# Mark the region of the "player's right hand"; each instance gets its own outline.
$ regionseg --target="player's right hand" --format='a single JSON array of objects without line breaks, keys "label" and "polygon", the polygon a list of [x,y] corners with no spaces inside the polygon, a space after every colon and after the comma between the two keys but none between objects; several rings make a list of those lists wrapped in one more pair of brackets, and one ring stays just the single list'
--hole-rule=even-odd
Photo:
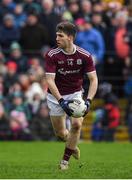
[{"label": "player's right hand", "polygon": [[73,102],[73,100],[65,100],[62,98],[58,101],[63,110],[65,111],[68,116],[71,116],[73,112],[73,110],[69,108],[68,104]]}]

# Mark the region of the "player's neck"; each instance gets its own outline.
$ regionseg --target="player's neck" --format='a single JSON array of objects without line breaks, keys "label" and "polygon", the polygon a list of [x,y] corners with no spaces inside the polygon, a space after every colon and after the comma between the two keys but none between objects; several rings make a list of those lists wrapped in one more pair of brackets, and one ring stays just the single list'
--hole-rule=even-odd
[{"label": "player's neck", "polygon": [[71,44],[67,47],[62,50],[68,54],[73,54],[75,51],[75,45],[73,43]]}]

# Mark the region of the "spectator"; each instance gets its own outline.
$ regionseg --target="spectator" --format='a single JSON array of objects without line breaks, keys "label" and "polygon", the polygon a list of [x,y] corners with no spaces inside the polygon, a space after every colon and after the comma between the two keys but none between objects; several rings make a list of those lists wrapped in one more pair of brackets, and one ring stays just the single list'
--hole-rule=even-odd
[{"label": "spectator", "polygon": [[35,140],[54,140],[54,135],[52,127],[50,120],[49,115],[47,104],[46,102],[42,102],[40,105],[40,109],[39,107],[38,112],[36,115],[33,119],[31,126],[31,131]]},{"label": "spectator", "polygon": [[132,143],[132,62],[129,68],[128,75],[124,85],[124,93],[128,103],[127,102],[126,110],[125,114],[126,124],[128,127],[129,138]]},{"label": "spectator", "polygon": [[[0,102],[0,140],[10,140],[11,136],[11,133],[9,125],[9,119],[7,117],[3,104]],[[3,99],[3,98],[0,94],[0,101]]]},{"label": "spectator", "polygon": [[132,73],[130,73],[127,78],[124,84],[124,91],[125,95],[127,98],[128,99],[132,97]]},{"label": "spectator", "polygon": [[107,124],[105,122],[106,127],[105,129],[104,140],[109,141],[114,141],[114,137],[116,130],[119,125],[120,115],[120,111],[117,104],[117,99],[112,99],[112,101],[111,101],[104,105],[106,106],[104,106],[105,112],[105,119],[106,117],[105,121],[107,121]]},{"label": "spectator", "polygon": [[30,86],[26,93],[26,98],[28,103],[33,104],[34,102],[34,100],[35,96],[37,100],[38,96],[39,96],[39,97],[42,101],[45,97],[45,93],[44,95],[43,90],[39,82],[33,82]]},{"label": "spectator", "polygon": [[61,16],[62,21],[66,21],[73,22],[74,20],[70,11],[66,10],[68,11],[66,11],[62,14],[62,18]]},{"label": "spectator", "polygon": [[61,20],[60,16],[57,15],[54,11],[54,4],[53,0],[42,0],[41,4],[42,6],[42,13],[40,15],[40,19],[42,24],[47,27],[49,34],[49,45],[51,46],[55,46],[56,44],[56,26]]},{"label": "spectator", "polygon": [[12,61],[16,63],[17,65],[17,73],[22,73],[27,72],[28,68],[29,70],[29,64],[28,59],[25,55],[24,57],[22,50],[20,46],[17,42],[13,42],[10,47],[10,53],[8,59],[7,57],[7,62],[11,60]]},{"label": "spectator", "polygon": [[109,25],[110,22],[110,18],[111,20],[112,16],[115,16],[119,10],[120,11],[122,8],[122,4],[120,2],[114,1],[109,1],[106,8],[107,10],[105,13],[105,18],[104,16],[105,20],[105,21],[108,27],[109,27],[110,23]]},{"label": "spectator", "polygon": [[118,78],[118,82],[116,80],[115,82],[115,86],[118,83],[118,89],[116,90],[116,94],[120,94],[118,95],[121,96],[123,95],[124,77],[125,76],[124,72],[126,69],[127,64],[127,60],[129,57],[130,51],[130,47],[128,43],[129,42],[125,42],[125,37],[127,33],[127,28],[126,28],[128,20],[128,17],[125,11],[120,11],[116,14],[117,24],[117,29],[115,35],[115,44],[116,56],[116,60],[114,66],[116,67],[114,75],[115,76]]},{"label": "spectator", "polygon": [[22,93],[23,91],[25,98],[26,96],[26,95],[29,89],[31,84],[28,74],[20,74],[18,78],[18,82],[19,82],[22,88]]},{"label": "spectator", "polygon": [[60,16],[62,16],[63,13],[67,10],[67,6],[65,0],[55,0],[54,11],[54,12]]},{"label": "spectator", "polygon": [[0,95],[4,95],[4,77],[1,73],[0,76]]},{"label": "spectator", "polygon": [[32,102],[29,103],[31,107],[33,116],[37,114],[39,108],[42,100],[42,98],[40,94],[41,93],[34,93],[33,97],[32,98]]},{"label": "spectator", "polygon": [[5,88],[4,93],[6,95],[7,95],[9,90],[10,86],[16,82],[18,77],[17,76],[17,64],[16,63],[12,61],[8,61],[6,65],[7,69],[7,72],[4,77],[4,82],[6,82],[4,85]]},{"label": "spectator", "polygon": [[74,1],[69,1],[68,5],[68,9],[71,15],[73,20],[75,21],[79,18],[81,18],[81,13],[79,7],[78,0],[72,0]]},{"label": "spectator", "polygon": [[20,37],[20,34],[19,29],[18,29],[15,27],[14,16],[10,14],[8,14],[4,16],[3,19],[3,24],[0,28],[0,43],[4,53],[8,54],[9,48],[12,42],[14,41],[18,41]]},{"label": "spectator", "polygon": [[[128,7],[128,15],[127,28],[127,36],[128,40],[127,38],[129,45],[130,43],[131,50],[132,48],[132,32],[131,34],[132,30],[132,5]],[[131,55],[132,57],[132,54]]]},{"label": "spectator", "polygon": [[105,42],[106,39],[106,26],[104,22],[103,23],[102,15],[101,14],[96,12],[97,13],[93,13],[92,16],[92,23],[94,28],[97,29],[102,35]]},{"label": "spectator", "polygon": [[114,141],[114,137],[116,130],[119,125],[120,117],[120,112],[117,102],[118,102],[118,98],[116,96],[112,91],[112,85],[106,82],[105,82],[101,84],[100,83],[99,90],[99,97],[103,98],[104,100],[103,113],[104,111],[103,116],[102,120],[101,118],[102,122],[102,126],[104,130],[104,140],[109,141]]},{"label": "spectator", "polygon": [[[22,88],[19,82],[18,81],[13,84],[11,85],[13,86],[10,86],[7,98],[7,106],[9,107],[11,104],[12,98],[14,97],[12,97],[14,93],[18,93],[22,94]],[[9,108],[8,107],[8,109],[9,109]]]},{"label": "spectator", "polygon": [[16,27],[20,28],[24,26],[26,22],[27,16],[26,14],[23,10],[23,8],[22,4],[16,4],[16,6],[14,10],[14,14],[15,24]]},{"label": "spectator", "polygon": [[106,54],[104,64],[104,72],[105,80],[112,84],[114,88],[114,84],[113,81],[115,77],[116,69],[117,71],[117,66],[115,64],[116,60],[115,47],[114,38],[115,40],[115,35],[117,28],[117,18],[116,20],[115,16],[112,16],[110,20],[110,24],[109,27],[106,28]]},{"label": "spectator", "polygon": [[98,30],[94,29],[92,25],[91,19],[87,18],[86,20],[85,18],[84,25],[84,30],[79,32],[78,33],[76,39],[76,41],[77,45],[78,45],[83,48],[90,52],[92,55],[96,65],[97,72],[99,76],[99,78],[102,74],[102,68],[104,53],[105,46],[103,38],[101,34]]},{"label": "spectator", "polygon": [[14,8],[15,10],[16,3],[12,0],[1,0],[0,3],[0,25],[2,22],[2,20],[5,15],[11,13],[9,14],[13,14]]},{"label": "spectator", "polygon": [[128,127],[129,139],[132,143],[132,95],[130,98],[129,96],[128,104],[126,110],[126,123]]},{"label": "spectator", "polygon": [[24,9],[24,13],[25,11],[27,14],[33,12],[37,13],[38,15],[41,11],[41,7],[40,4],[39,4],[35,2],[33,1],[35,0],[24,0],[23,5]]},{"label": "spectator", "polygon": [[91,133],[91,137],[93,141],[100,141],[104,140],[104,131],[102,121],[103,121],[105,112],[103,107],[99,107],[95,109],[93,113],[93,122],[94,120]]},{"label": "spectator", "polygon": [[83,0],[80,2],[80,6],[83,19],[84,18],[91,18],[92,12],[92,5],[91,1],[87,0]]},{"label": "spectator", "polygon": [[12,136],[13,140],[32,140],[32,136],[28,127],[28,122],[24,113],[25,112],[15,111],[17,110],[12,110],[10,114],[10,121],[9,121],[11,132],[12,130],[13,138]]},{"label": "spectator", "polygon": [[128,44],[129,43],[126,43],[124,38],[127,32],[126,26],[128,21],[128,19],[127,12],[119,11],[121,12],[119,12],[116,14],[117,24],[118,22],[117,26],[117,30],[115,36],[115,45],[117,57],[125,61],[125,59],[129,56],[130,48]]},{"label": "spectator", "polygon": [[27,76],[29,75],[21,74],[19,77],[19,81],[22,87],[22,89],[24,93],[25,99],[26,97],[26,102],[30,104],[32,104],[34,100],[34,95],[39,94],[39,95],[41,99],[41,100],[45,99],[45,95],[42,88],[40,83],[36,81],[35,76],[34,78],[33,76],[31,81],[31,77]]},{"label": "spectator", "polygon": [[[40,81],[41,79],[42,77],[43,79],[44,73],[44,69],[42,63],[41,65],[41,61],[40,58],[36,57],[32,57],[30,60],[30,67],[28,71],[29,75],[30,75],[34,75],[32,77],[36,78],[34,79],[33,80],[34,81]],[[31,76],[30,77],[31,82],[32,80]]]},{"label": "spectator", "polygon": [[98,97],[103,99],[105,104],[106,104],[111,101],[113,100],[111,99],[117,99],[116,95],[114,94],[112,90],[113,90],[112,87],[113,86],[109,83],[107,82],[103,82],[99,85],[98,92]]},{"label": "spectator", "polygon": [[2,82],[0,82],[0,95],[2,95],[3,97],[4,93],[4,83]]},{"label": "spectator", "polygon": [[[95,14],[93,13],[97,14],[96,13],[99,14],[103,17],[105,8],[103,7],[103,3],[101,2],[97,2],[93,4],[92,10],[92,14]],[[104,19],[103,20],[104,22]]]},{"label": "spectator", "polygon": [[24,96],[22,92],[17,91],[13,93],[12,96],[12,100],[11,105],[9,111],[9,113],[13,111],[23,112],[24,113],[27,120],[28,121],[32,120],[31,119],[31,112],[28,105],[24,100]]},{"label": "spectator", "polygon": [[22,28],[21,34],[20,43],[23,49],[24,53],[31,56],[32,55],[40,55],[41,49],[48,44],[48,34],[47,29],[43,25],[39,23],[38,16],[36,13],[32,13],[28,14],[26,26]]},{"label": "spectator", "polygon": [[4,54],[1,48],[0,49],[0,73],[1,75],[5,75],[7,71],[5,64],[6,59]]},{"label": "spectator", "polygon": [[84,25],[85,21],[85,19],[83,18],[78,18],[75,22],[75,23],[77,27],[79,32],[82,31],[86,30],[85,29]]}]

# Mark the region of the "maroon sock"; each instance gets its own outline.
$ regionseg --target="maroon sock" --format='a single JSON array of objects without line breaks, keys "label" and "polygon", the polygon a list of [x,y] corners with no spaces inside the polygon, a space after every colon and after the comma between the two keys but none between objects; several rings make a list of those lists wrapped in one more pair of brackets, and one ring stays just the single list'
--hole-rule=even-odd
[{"label": "maroon sock", "polygon": [[68,161],[69,161],[70,157],[74,151],[75,150],[70,149],[66,147],[64,153],[63,160]]}]

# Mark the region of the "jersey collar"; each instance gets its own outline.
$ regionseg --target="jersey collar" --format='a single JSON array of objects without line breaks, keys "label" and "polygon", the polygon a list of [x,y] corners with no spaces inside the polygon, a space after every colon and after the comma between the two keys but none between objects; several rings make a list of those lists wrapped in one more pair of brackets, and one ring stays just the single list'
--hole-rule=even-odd
[{"label": "jersey collar", "polygon": [[62,48],[61,50],[64,54],[69,55],[75,54],[76,50],[76,45],[75,44],[73,45],[74,51],[71,53],[69,53],[65,52]]}]

